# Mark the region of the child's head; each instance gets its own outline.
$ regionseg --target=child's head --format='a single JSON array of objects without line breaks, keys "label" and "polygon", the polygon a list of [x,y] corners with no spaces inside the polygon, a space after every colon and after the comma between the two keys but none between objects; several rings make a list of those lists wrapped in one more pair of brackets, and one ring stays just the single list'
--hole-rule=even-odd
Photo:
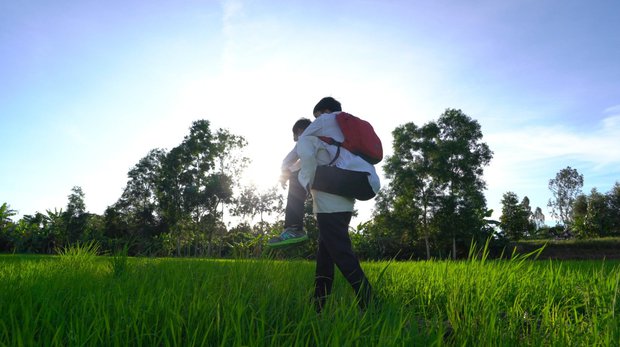
[{"label": "child's head", "polygon": [[301,119],[297,120],[293,126],[292,131],[293,131],[294,141],[297,141],[299,136],[303,133],[303,132],[311,123],[310,119],[304,118],[299,118]]},{"label": "child's head", "polygon": [[314,108],[313,111],[314,116],[317,117],[324,113],[334,112],[338,111],[342,111],[341,104],[337,100],[332,97],[325,97],[318,102]]}]

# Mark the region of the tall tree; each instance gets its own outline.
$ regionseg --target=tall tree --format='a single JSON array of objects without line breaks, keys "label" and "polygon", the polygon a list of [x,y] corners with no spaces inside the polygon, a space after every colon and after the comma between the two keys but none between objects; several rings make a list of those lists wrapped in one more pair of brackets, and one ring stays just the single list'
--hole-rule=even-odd
[{"label": "tall tree", "polygon": [[[114,231],[107,231],[117,236],[127,232],[140,239],[153,237],[163,232],[168,232],[177,245],[177,254],[181,254],[181,245],[189,247],[189,243],[208,243],[210,253],[213,232],[222,228],[222,213],[220,207],[232,200],[234,184],[248,159],[239,154],[246,142],[243,138],[221,129],[212,131],[208,120],[199,120],[192,123],[188,134],[180,144],[169,151],[155,149],[149,152],[128,174],[129,179],[123,194],[117,203],[106,211],[106,228]],[[203,245],[194,244],[195,249],[204,249]]]},{"label": "tall tree", "polygon": [[588,223],[592,234],[600,237],[604,236],[608,233],[611,226],[611,212],[608,208],[608,200],[606,195],[599,192],[596,188],[592,188],[588,200],[588,205],[587,214],[589,223]]},{"label": "tall tree", "polygon": [[157,214],[159,205],[156,197],[158,180],[160,176],[162,167],[162,161],[166,154],[165,150],[159,149],[152,150],[133,167],[128,173],[128,181],[122,195],[117,204],[125,212],[139,217],[139,222],[147,224],[158,217]]},{"label": "tall tree", "polygon": [[[414,123],[408,123],[395,129],[392,133],[394,138],[393,143],[394,155],[387,157],[384,169],[387,177],[391,180],[389,189],[378,199],[378,203],[388,200],[394,215],[410,216],[412,222],[403,224],[411,224],[410,233],[415,238],[416,229],[421,230],[425,245],[427,259],[430,259],[430,239],[432,232],[431,222],[438,208],[438,198],[441,194],[442,183],[435,178],[437,152],[439,151],[436,140],[439,136],[440,130],[436,123],[432,122],[419,129]],[[396,220],[393,216],[387,220]],[[384,214],[389,210],[384,208]],[[399,233],[402,237],[404,230]],[[419,225],[418,229],[413,225]]]},{"label": "tall tree", "polygon": [[61,245],[63,235],[67,228],[65,215],[61,208],[60,210],[54,208],[54,211],[46,210],[46,218],[48,222],[47,226],[48,230],[49,239],[48,244],[48,252],[52,252]]},{"label": "tall tree", "polygon": [[84,199],[85,199],[85,195],[81,187],[75,186],[71,189],[71,193],[68,197],[68,200],[66,212],[68,216],[74,217],[78,217],[86,212],[86,207]]},{"label": "tall tree", "polygon": [[579,174],[577,170],[568,166],[557,173],[555,178],[551,179],[549,182],[549,188],[552,193],[552,198],[549,200],[548,205],[551,209],[552,216],[558,219],[563,224],[565,228],[569,228],[573,221],[573,208],[576,197],[581,194],[584,181],[583,175]]},{"label": "tall tree", "polygon": [[63,215],[64,219],[64,225],[66,228],[63,237],[63,245],[71,244],[80,241],[88,221],[89,215],[86,211],[85,199],[85,195],[81,187],[75,186],[71,189],[71,193],[68,197],[68,201],[66,210]]},{"label": "tall tree", "polygon": [[244,147],[247,143],[242,137],[232,134],[225,130],[218,130],[213,134],[210,129],[210,123],[204,119],[193,123],[189,134],[180,145],[172,149],[163,159],[162,164],[161,175],[158,182],[157,193],[162,216],[166,223],[177,236],[177,253],[180,253],[180,244],[183,233],[181,229],[190,224],[198,225],[201,232],[207,234],[208,250],[210,254],[212,247],[213,233],[217,228],[222,215],[218,210],[218,206],[231,201],[233,194],[232,188],[236,175],[235,169],[225,166],[223,158],[237,158],[234,152]]},{"label": "tall tree", "polygon": [[573,222],[572,227],[577,237],[583,238],[597,236],[607,236],[613,227],[613,210],[611,209],[610,196],[601,193],[594,187],[588,196],[581,194],[577,196],[573,205]]},{"label": "tall tree", "polygon": [[15,225],[11,218],[16,215],[17,215],[17,211],[11,209],[7,203],[3,203],[0,207],[0,251],[10,251],[14,246],[14,241],[12,235]]},{"label": "tall tree", "polygon": [[3,203],[0,207],[0,230],[1,230],[11,223],[12,223],[12,219],[10,219],[18,213],[15,210],[11,209],[9,205],[7,203]]},{"label": "tall tree", "polygon": [[524,232],[525,232],[525,236],[531,236],[537,228],[537,226],[534,220],[533,216],[534,214],[531,207],[529,198],[526,195],[521,202],[521,207],[523,211],[524,217],[526,221]]},{"label": "tall tree", "polygon": [[536,208],[532,216],[532,219],[535,225],[537,230],[544,226],[545,220],[545,216],[542,211],[541,207],[536,207]]},{"label": "tall tree", "polygon": [[482,177],[484,168],[492,159],[492,152],[482,140],[482,133],[479,123],[466,115],[461,110],[447,109],[439,118],[437,122],[430,122],[421,127],[409,123],[394,129],[394,155],[387,158],[384,168],[387,177],[391,179],[390,190],[393,194],[390,201],[395,202],[404,199],[411,202],[400,206],[409,206],[410,214],[423,233],[427,246],[431,231],[436,230],[440,237],[451,239],[452,253],[456,258],[457,243],[465,247],[473,238],[479,241],[485,238],[482,231],[485,224],[484,218],[489,216],[483,191],[487,186]]},{"label": "tall tree", "polygon": [[485,218],[491,215],[486,207],[486,202],[483,192],[486,187],[486,183],[483,179],[483,168],[488,165],[492,157],[492,152],[486,143],[482,142],[483,135],[479,123],[466,115],[460,110],[448,109],[439,117],[438,124],[441,131],[437,140],[440,150],[438,154],[440,159],[436,161],[439,165],[436,177],[444,186],[444,195],[441,208],[443,217],[439,221],[444,234],[450,236],[452,240],[452,253],[455,258],[457,254],[457,241],[464,248],[468,246],[472,240],[482,243],[489,236],[484,232]]},{"label": "tall tree", "polygon": [[620,182],[616,182],[610,191],[606,194],[609,207],[610,214],[610,221],[611,225],[610,228],[610,232],[615,234],[620,235]]},{"label": "tall tree", "polygon": [[502,214],[500,217],[500,225],[504,233],[509,239],[517,241],[525,236],[529,233],[531,224],[530,221],[531,210],[529,206],[529,199],[525,198],[520,204],[517,195],[513,192],[508,192],[503,195],[502,202]]},{"label": "tall tree", "polygon": [[133,254],[144,253],[149,246],[150,240],[165,231],[167,227],[162,221],[160,205],[157,195],[158,184],[161,176],[163,159],[166,155],[166,151],[162,149],[153,149],[134,166],[128,173],[128,181],[119,200],[112,206],[108,207],[104,213],[105,235],[117,244],[115,248],[122,247],[117,243],[129,244],[129,251]]}]

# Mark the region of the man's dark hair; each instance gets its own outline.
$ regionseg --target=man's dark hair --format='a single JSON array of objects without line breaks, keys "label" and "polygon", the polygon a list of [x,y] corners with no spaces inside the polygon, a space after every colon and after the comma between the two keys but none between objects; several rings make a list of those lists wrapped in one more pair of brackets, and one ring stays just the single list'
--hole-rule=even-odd
[{"label": "man's dark hair", "polygon": [[341,104],[337,100],[332,97],[326,97],[322,99],[321,99],[313,109],[313,113],[320,111],[328,110],[332,112],[341,111],[342,111]]},{"label": "man's dark hair", "polygon": [[302,129],[304,130],[311,124],[311,120],[306,118],[299,118],[301,119],[297,120],[293,126],[292,131],[294,132],[298,129]]}]

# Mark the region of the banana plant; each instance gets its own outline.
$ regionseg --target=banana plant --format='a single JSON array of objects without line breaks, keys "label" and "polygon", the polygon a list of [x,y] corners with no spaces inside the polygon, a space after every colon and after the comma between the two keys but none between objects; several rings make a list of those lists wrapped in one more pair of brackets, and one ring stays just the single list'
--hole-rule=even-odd
[{"label": "banana plant", "polygon": [[7,225],[11,223],[12,223],[11,217],[15,216],[17,213],[17,211],[11,209],[9,205],[7,203],[3,203],[0,207],[0,229],[2,229]]}]

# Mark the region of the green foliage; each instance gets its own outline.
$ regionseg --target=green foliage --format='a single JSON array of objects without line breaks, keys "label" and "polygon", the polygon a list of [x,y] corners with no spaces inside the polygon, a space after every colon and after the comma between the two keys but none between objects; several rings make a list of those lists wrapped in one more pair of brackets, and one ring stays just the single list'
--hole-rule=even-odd
[{"label": "green foliage", "polygon": [[72,245],[66,246],[56,251],[60,257],[60,259],[65,260],[71,262],[85,262],[94,260],[97,255],[99,255],[100,245],[95,241],[88,241],[83,243],[77,243]]},{"label": "green foliage", "polygon": [[430,122],[421,127],[411,123],[398,127],[393,131],[394,141],[393,146],[394,154],[386,158],[384,170],[391,184],[378,201],[378,214],[397,216],[402,220],[409,218],[414,226],[409,228],[411,241],[423,239],[426,246],[427,257],[430,257],[430,246],[435,241],[440,248],[447,249],[456,257],[458,253],[462,253],[472,239],[482,241],[489,237],[484,219],[487,214],[486,203],[483,193],[486,185],[482,177],[484,168],[492,159],[492,152],[482,140],[480,124],[459,110],[447,109],[436,122]]},{"label": "green foliage", "polygon": [[609,236],[620,233],[620,225],[617,224],[620,219],[620,210],[616,200],[618,197],[618,183],[612,190],[606,194],[602,194],[594,187],[588,196],[583,194],[577,196],[573,204],[573,218],[572,229],[576,237],[580,238],[599,237]]},{"label": "green foliage", "polygon": [[95,241],[82,242],[84,243],[79,242],[69,245],[57,250],[57,254],[59,255],[60,263],[60,267],[66,271],[91,271],[95,266],[95,261],[100,253],[100,245]]},{"label": "green foliage", "polygon": [[536,226],[532,219],[532,212],[529,204],[529,200],[526,196],[520,204],[517,195],[513,192],[508,192],[503,195],[502,202],[502,214],[500,217],[501,227],[504,235],[510,239],[515,241],[532,234]]},{"label": "green foliage", "polygon": [[545,225],[545,216],[542,211],[541,207],[536,207],[536,208],[532,215],[532,222],[534,223],[536,232]]},{"label": "green foliage", "polygon": [[163,253],[181,255],[184,250],[199,255],[214,255],[217,250],[215,243],[222,236],[223,222],[222,208],[224,204],[232,203],[233,191],[241,172],[245,167],[248,159],[237,153],[247,144],[243,138],[221,129],[211,131],[209,121],[200,120],[193,123],[187,136],[183,140],[181,144],[168,151],[157,149],[150,151],[128,174],[129,179],[122,195],[117,203],[106,211],[105,221],[107,237],[117,239],[122,238],[138,240],[144,240],[140,243],[132,242],[137,248],[130,253],[154,253],[153,246],[156,242],[164,246]]},{"label": "green foliage", "polygon": [[11,218],[17,214],[16,211],[11,209],[7,203],[3,203],[0,207],[0,252],[5,251],[10,251],[14,246],[14,231],[15,225]]},{"label": "green foliage", "polygon": [[282,212],[284,203],[282,194],[278,193],[277,186],[274,186],[264,191],[259,191],[255,185],[250,185],[248,186],[242,187],[241,192],[235,200],[231,213],[236,216],[253,218],[258,215],[261,223],[264,221],[264,215]]},{"label": "green foliage", "polygon": [[6,228],[10,223],[12,223],[11,217],[15,216],[17,213],[16,211],[11,209],[9,205],[5,202],[0,207],[0,229]]},{"label": "green foliage", "polygon": [[552,197],[549,201],[547,206],[551,208],[552,215],[560,220],[566,228],[573,224],[573,206],[578,195],[580,195],[584,182],[583,175],[579,174],[577,170],[568,166],[557,173],[555,178],[549,180],[549,189],[552,193]]},{"label": "green foliage", "polygon": [[68,197],[67,211],[66,212],[68,216],[76,218],[86,213],[86,206],[84,201],[85,195],[81,187],[75,186],[71,189],[71,193]]},{"label": "green foliage", "polygon": [[404,259],[415,258],[425,258],[423,251],[418,242],[414,239],[415,231],[413,223],[411,218],[403,220],[399,218],[402,216],[398,214],[392,214],[388,212],[377,215],[374,219],[358,226],[356,230],[350,233],[352,244],[357,255],[363,259],[379,260],[390,258]]},{"label": "green foliage", "polygon": [[610,220],[611,226],[610,234],[620,235],[620,182],[616,182],[612,188],[607,194],[609,211],[611,212]]}]

